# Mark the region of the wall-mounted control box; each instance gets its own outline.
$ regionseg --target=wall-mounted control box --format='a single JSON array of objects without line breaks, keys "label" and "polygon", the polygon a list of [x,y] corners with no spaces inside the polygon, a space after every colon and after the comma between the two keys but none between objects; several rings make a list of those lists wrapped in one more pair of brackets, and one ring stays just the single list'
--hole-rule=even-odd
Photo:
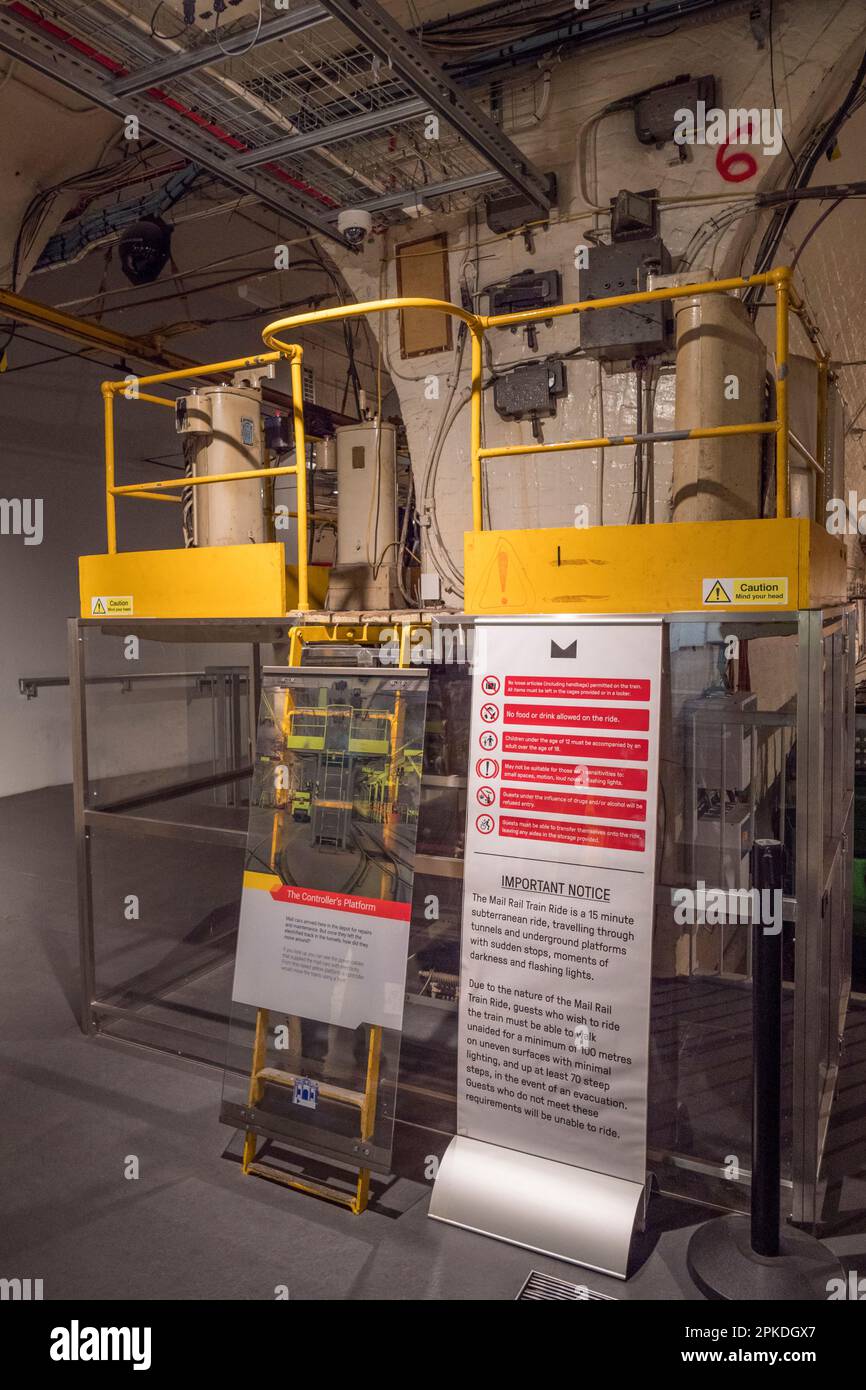
[{"label": "wall-mounted control box", "polygon": [[[629,359],[664,351],[672,342],[672,314],[670,301],[657,301],[615,308],[585,311],[580,314],[580,347],[589,355],[611,361]],[[581,301],[625,295],[645,291],[649,274],[668,274],[672,268],[670,256],[660,237],[648,237],[592,246],[587,257],[588,265],[579,271],[579,297]]]}]

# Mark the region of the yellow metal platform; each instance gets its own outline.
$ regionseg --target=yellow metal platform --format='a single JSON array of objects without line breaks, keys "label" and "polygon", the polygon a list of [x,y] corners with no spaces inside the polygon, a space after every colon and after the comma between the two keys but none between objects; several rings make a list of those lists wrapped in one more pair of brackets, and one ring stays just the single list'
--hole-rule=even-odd
[{"label": "yellow metal platform", "polygon": [[822,608],[847,601],[845,543],[806,519],[784,518],[742,521],[471,532],[465,535],[465,611],[472,614],[593,613],[630,613],[780,611]]},{"label": "yellow metal platform", "polygon": [[[297,606],[297,570],[285,564],[285,546],[281,542],[80,556],[79,565],[81,617],[200,618],[248,618],[282,617]],[[329,569],[311,566],[308,571],[310,597],[323,606],[327,590]]]}]

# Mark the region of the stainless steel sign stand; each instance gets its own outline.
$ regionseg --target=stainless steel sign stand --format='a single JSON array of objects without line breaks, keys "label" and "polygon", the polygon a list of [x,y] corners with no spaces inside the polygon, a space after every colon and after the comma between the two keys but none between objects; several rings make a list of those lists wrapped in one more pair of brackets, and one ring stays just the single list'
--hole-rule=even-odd
[{"label": "stainless steel sign stand", "polygon": [[645,1183],[649,1008],[655,867],[662,628],[660,619],[535,618],[479,621],[476,631],[463,910],[457,1134],[442,1159],[431,1201],[430,1216],[624,1279]]}]

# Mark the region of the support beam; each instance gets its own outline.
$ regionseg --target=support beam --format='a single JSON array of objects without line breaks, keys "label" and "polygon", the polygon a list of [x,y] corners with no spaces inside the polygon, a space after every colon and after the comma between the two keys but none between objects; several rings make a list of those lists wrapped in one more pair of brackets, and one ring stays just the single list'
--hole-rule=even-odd
[{"label": "support beam", "polygon": [[0,290],[0,317],[6,317],[17,323],[25,324],[120,359],[155,365],[166,369],[179,370],[198,366],[193,360],[159,349],[148,338],[136,338],[116,332],[92,321],[80,319],[37,301],[30,300],[6,290]]},{"label": "support beam", "polygon": [[[243,169],[257,166],[274,159],[296,154],[311,148],[323,148],[341,141],[385,127],[396,125],[425,114],[430,110],[429,104],[422,98],[413,97],[370,112],[361,114],[312,130],[286,137],[239,156],[231,161],[233,168]],[[366,202],[359,206],[368,207]]]},{"label": "support beam", "polygon": [[[75,342],[112,359],[146,364],[162,370],[198,372],[202,364],[193,359],[163,350],[146,337],[137,338],[122,334],[89,320],[80,319],[40,302],[26,299],[7,290],[0,290],[0,317],[37,328],[46,333]],[[317,438],[332,433],[337,425],[354,423],[348,416],[304,401],[304,428],[309,435]],[[292,411],[293,398],[264,381],[261,394],[265,401],[283,410]],[[219,381],[219,375],[207,380]]]},{"label": "support beam", "polygon": [[171,55],[116,80],[110,86],[111,94],[116,97],[128,96],[200,68],[212,65],[284,37],[316,26],[330,19],[327,12],[320,4],[309,4],[289,14],[285,14],[262,24],[255,40],[248,31]]},{"label": "support beam", "polygon": [[479,187],[500,183],[504,181],[504,176],[495,170],[484,170],[474,174],[457,177],[442,182],[396,192],[359,202],[356,207],[371,212],[393,208],[409,208],[422,204],[428,199]]},{"label": "support beam", "polygon": [[551,200],[548,182],[520,150],[431,57],[428,52],[373,0],[323,0],[328,12],[381,58],[402,80],[470,144],[484,160],[543,213],[550,210]]}]

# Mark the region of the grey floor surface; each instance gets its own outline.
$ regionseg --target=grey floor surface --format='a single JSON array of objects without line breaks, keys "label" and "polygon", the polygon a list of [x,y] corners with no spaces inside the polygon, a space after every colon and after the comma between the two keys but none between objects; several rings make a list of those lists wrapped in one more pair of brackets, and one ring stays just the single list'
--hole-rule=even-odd
[{"label": "grey floor surface", "polygon": [[[622,1299],[685,1300],[700,1298],[685,1268],[685,1246],[701,1210],[663,1198],[654,1199],[640,1267],[626,1284],[428,1220],[425,1189],[403,1182],[362,1217],[239,1172],[231,1133],[218,1120],[222,1078],[212,1069],[81,1035],[74,1013],[77,991],[77,934],[70,789],[62,787],[0,800],[0,1165],[0,1277],[42,1278],[46,1299],[273,1299],[281,1285],[296,1300],[514,1299],[532,1268],[550,1272]],[[846,1185],[840,1233],[829,1242],[851,1267],[866,1268],[863,1184]],[[123,1176],[130,1156],[138,1158],[140,1176],[134,1181]]]}]

